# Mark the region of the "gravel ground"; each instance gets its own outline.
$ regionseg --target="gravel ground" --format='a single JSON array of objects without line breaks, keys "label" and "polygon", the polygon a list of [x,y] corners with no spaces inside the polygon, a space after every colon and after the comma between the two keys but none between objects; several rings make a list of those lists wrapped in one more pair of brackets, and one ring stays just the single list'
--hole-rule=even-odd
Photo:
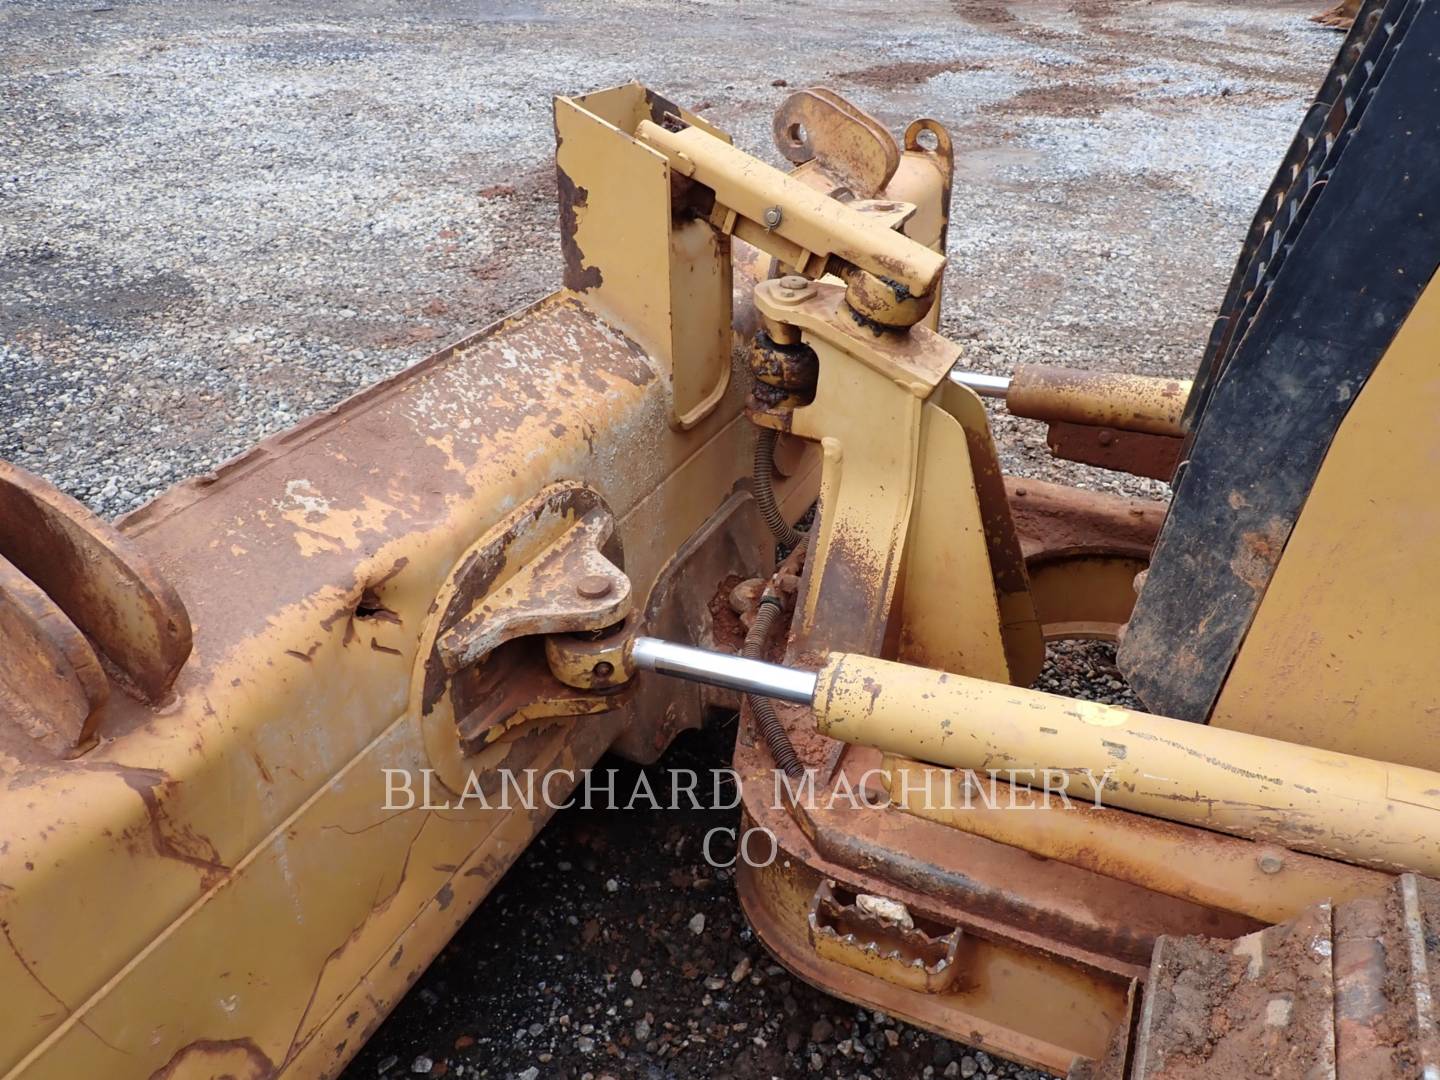
[{"label": "gravel ground", "polygon": [[[996,373],[1032,361],[1180,376],[1191,373],[1250,215],[1340,38],[1305,21],[1319,3],[924,0],[899,9],[856,0],[776,5],[712,0],[549,3],[146,3],[7,0],[0,24],[0,455],[46,476],[104,515],[114,516],[554,287],[558,279],[549,97],[637,78],[701,112],[772,163],[768,117],[791,85],[829,84],[897,128],[924,113],[949,125],[958,167],[943,328],[968,346],[967,365]],[[808,1072],[840,1077],[1030,1075],[1025,1070],[829,999],[774,968],[743,925],[730,882],[699,858],[695,837],[733,812],[561,813],[350,1068],[349,1075],[756,1077]],[[1011,472],[1138,494],[1164,495],[1163,485],[1050,462],[1041,427],[995,414],[996,434]],[[1071,694],[1131,703],[1107,646],[1057,646],[1039,685]],[[685,737],[657,767],[709,768],[725,760],[734,725]]]}]

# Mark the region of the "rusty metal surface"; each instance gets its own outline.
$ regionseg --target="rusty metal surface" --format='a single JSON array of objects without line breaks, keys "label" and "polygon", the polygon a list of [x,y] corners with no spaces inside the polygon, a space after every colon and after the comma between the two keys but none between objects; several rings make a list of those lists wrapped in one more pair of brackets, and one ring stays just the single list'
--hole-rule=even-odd
[{"label": "rusty metal surface", "polygon": [[1137,576],[1148,566],[1149,552],[1166,512],[1163,503],[1075,489],[1033,480],[1005,479],[1010,513],[1028,573],[1029,594],[1046,638],[1117,639],[1134,606]]},{"label": "rusty metal surface", "polygon": [[[1014,939],[1042,943],[1056,953],[1084,957],[1110,971],[1127,974],[1147,961],[1156,939],[1181,927],[1225,937],[1246,933],[1260,925],[1259,920],[1184,900],[1058,861],[1040,862],[1029,852],[912,817],[898,810],[866,811],[822,807],[806,816],[805,825],[817,850],[848,875],[867,874],[875,887],[860,890],[887,893],[881,882],[929,897],[927,908],[943,919],[967,926],[984,919],[991,934],[1003,926]],[[854,778],[854,764],[845,763],[845,772]]]},{"label": "rusty metal surface", "polygon": [[1127,989],[1125,1013],[1115,1027],[1102,1058],[1077,1058],[1072,1064],[1066,1075],[1066,1080],[1129,1080],[1132,1061],[1131,1050],[1140,1011],[1141,983],[1139,979],[1132,979]]},{"label": "rusty metal surface", "polygon": [[0,460],[0,553],[40,587],[99,648],[118,671],[124,686],[152,702],[162,699],[191,651],[191,622],[180,596],[148,557],[107,523],[44,480],[9,463]]},{"label": "rusty metal surface", "polygon": [[[888,277],[841,265],[836,272],[846,283],[846,303],[851,312],[865,321],[885,329],[899,330],[919,324],[931,311],[938,294],[936,288],[925,294],[915,294],[906,286]],[[884,204],[893,209],[895,204]]]},{"label": "rusty metal surface", "polygon": [[[625,640],[634,633],[631,583],[615,563],[624,561],[613,517],[599,494],[585,486],[556,483],[528,500],[485,534],[464,556],[435,599],[436,615],[422,639],[422,650],[428,646],[423,692],[418,707],[434,757],[444,762],[440,777],[458,794],[470,774],[464,760],[525,724],[597,715],[623,705]],[[595,638],[585,645],[551,644],[552,637],[589,630]],[[450,722],[455,726],[462,761],[457,763],[447,755]]]},{"label": "rusty metal surface", "polygon": [[813,398],[818,376],[818,360],[813,349],[801,343],[779,344],[762,330],[756,334],[751,347],[750,368],[755,381],[751,393],[756,408],[768,410],[788,410],[807,403]]},{"label": "rusty metal surface", "polygon": [[[577,688],[559,680],[552,671],[542,642],[536,639],[517,639],[498,649],[488,661],[462,674],[451,687],[457,746],[464,757],[471,758],[523,727],[539,724],[555,725],[578,722],[619,708],[627,701],[624,684],[606,689]],[[448,771],[440,776],[457,796],[462,793],[470,773],[457,774]]]},{"label": "rusty metal surface", "polygon": [[1167,938],[1157,946],[1146,986],[1144,1007],[1134,1046],[1133,1080],[1197,1080],[1219,1076],[1335,1077],[1331,905],[1322,902],[1292,921],[1231,942]]},{"label": "rusty metal surface", "polygon": [[774,114],[773,131],[776,148],[795,165],[813,160],[836,185],[846,188],[857,198],[874,198],[882,192],[899,166],[900,152],[895,139],[879,121],[832,91],[819,87],[793,92]]},{"label": "rusty metal surface", "polygon": [[1387,952],[1386,898],[1378,897],[1363,901],[1352,901],[1335,909],[1333,919],[1336,1073],[1379,1078],[1393,1076],[1393,1019],[1386,1009]]},{"label": "rusty metal surface", "polygon": [[1268,923],[1282,922],[1322,899],[1345,900],[1382,894],[1394,880],[1391,875],[1105,806],[1085,806],[1079,813],[1055,796],[1000,780],[993,793],[962,774],[888,756],[883,763],[892,805],[914,815],[1151,890]]},{"label": "rusty metal surface", "polygon": [[1137,584],[1148,565],[1147,558],[1114,553],[1098,547],[1092,550],[1068,550],[1057,554],[1035,556],[1029,563],[1031,593],[1046,641],[1073,639],[1115,641],[1120,638],[1134,605]]},{"label": "rusty metal surface", "polygon": [[[1259,923],[1029,854],[1018,849],[914,819],[901,811],[820,807],[798,818],[774,801],[774,767],[755,733],[743,725],[734,761],[741,775],[746,821],[772,829],[780,840],[780,856],[770,868],[742,868],[737,880],[746,912],[762,939],[796,974],[829,990],[926,1027],[1063,1073],[1077,1054],[1098,1058],[1125,1013],[1127,988],[1144,970],[1156,939],[1167,933],[1199,933],[1233,937],[1253,931]],[[831,878],[852,892],[877,894],[903,902],[915,918],[960,928],[967,944],[960,951],[961,973],[950,995],[905,991],[885,979],[817,954],[811,945],[805,911],[821,878]],[[842,774],[850,790],[862,790],[880,757],[851,749],[835,760],[833,743],[816,735],[782,707],[800,752],[817,772],[816,790],[822,793]],[[1008,982],[998,987],[986,973],[1005,968]],[[1065,1019],[1054,1019],[1051,1007],[1065,1009]]]},{"label": "rusty metal surface", "polygon": [[1115,471],[1167,481],[1173,477],[1184,441],[1177,437],[1060,421],[1052,421],[1047,430],[1047,445],[1054,457]]},{"label": "rusty metal surface", "polygon": [[[748,492],[733,493],[710,520],[683,544],[659,574],[644,612],[644,625],[656,636],[739,652],[744,629],[726,619],[726,610],[719,599],[696,584],[746,579],[767,571],[773,561],[774,543]],[[648,718],[648,724],[630,726],[619,738],[614,749],[635,761],[652,762],[679,731],[699,726],[709,705],[715,704],[732,710],[739,707],[738,695],[676,680],[641,679],[636,687],[635,711]]]},{"label": "rusty metal surface", "polygon": [[1163,939],[1158,945],[1146,984],[1144,1010],[1130,1050],[1134,1063],[1127,1080],[1186,1080],[1229,1075],[1384,1080],[1432,1077],[1440,1071],[1435,1009],[1436,964],[1440,959],[1440,883],[1404,874],[1381,896],[1315,905],[1289,921],[1232,942],[1199,938]]},{"label": "rusty metal surface", "polygon": [[[559,510],[555,502],[575,503],[584,495],[575,488],[560,488],[552,497],[542,494],[514,514],[515,526],[504,527],[492,547],[476,551],[474,571],[479,581],[458,591],[451,604],[464,604],[436,642],[439,658],[451,674],[478,661],[507,640],[528,635],[599,630],[622,620],[631,608],[632,592],[628,577],[600,550],[613,536],[614,518],[595,495],[590,498],[597,504],[573,517],[577,509]],[[517,527],[535,526],[546,517],[566,522],[547,531],[547,546],[518,560],[508,546],[520,540]],[[508,575],[499,576],[501,567],[509,569]]]},{"label": "rusty metal surface", "polygon": [[839,889],[834,881],[826,879],[818,886],[808,909],[807,918],[811,944],[819,956],[869,973],[907,989],[930,994],[943,992],[954,986],[961,973],[957,957],[962,935],[958,927],[917,925],[907,909],[899,908],[908,924],[881,917],[861,904],[863,898]]},{"label": "rusty metal surface", "polygon": [[[1124,987],[1141,969],[1057,942],[1043,919],[1011,926],[932,894],[925,883],[897,882],[881,870],[845,867],[817,851],[789,814],[764,808],[769,796],[760,794],[772,783],[770,762],[763,751],[737,747],[736,764],[744,781],[746,825],[766,825],[778,837],[778,858],[764,869],[741,864],[736,881],[744,911],[762,942],[796,975],[828,991],[934,1031],[1058,1072],[1067,1068],[1076,1053],[1097,1056],[1124,1008]],[[878,894],[903,903],[913,915],[961,928],[960,975],[948,990],[934,994],[902,987],[888,979],[821,955],[811,944],[807,912],[818,885],[827,877],[855,892]],[[989,887],[1003,893],[1017,884],[1024,891],[1028,873],[978,860],[959,863],[967,877],[973,870],[977,888]]]},{"label": "rusty metal surface", "polygon": [[12,726],[58,757],[88,744],[93,739],[103,707],[109,696],[109,682],[97,656],[84,636],[46,594],[5,559],[0,556],[0,725]]},{"label": "rusty metal surface", "polygon": [[1078,489],[1030,479],[1007,477],[1005,483],[1016,531],[1026,560],[1054,557],[1069,551],[1097,550],[1147,559],[1167,510],[1164,503]]},{"label": "rusty metal surface", "polygon": [[769,323],[778,323],[817,335],[824,335],[852,357],[895,382],[916,397],[927,397],[944,378],[960,357],[960,346],[920,326],[901,334],[858,323],[846,302],[846,291],[829,284],[814,284],[804,289],[786,289],[776,280],[756,284],[755,303]]},{"label": "rusty metal surface", "polygon": [[[203,1073],[230,1068],[237,1052],[269,1073],[327,1076],[339,1068],[548,816],[546,810],[384,812],[384,767],[434,768],[418,707],[426,677],[418,647],[438,592],[465,552],[512,506],[555,480],[588,481],[604,492],[626,541],[626,574],[644,596],[663,564],[745,475],[750,441],[738,391],[688,433],[667,425],[668,387],[642,349],[567,296],[555,296],[251,450],[214,474],[179,486],[121,522],[120,532],[173,582],[195,619],[195,654],[175,681],[175,702],[161,714],[128,698],[111,698],[101,744],[75,761],[58,762],[23,735],[0,727],[0,805],[9,843],[0,852],[0,917],[7,940],[0,961],[8,1021],[0,1030],[0,1069],[22,1066],[30,1076],[118,1075],[138,1067]],[[597,759],[632,714],[619,710],[579,722],[527,726],[473,755],[476,769],[580,769]],[[85,898],[108,895],[107,919],[95,920]],[[464,757],[453,721],[448,752]],[[167,1021],[152,1041],[155,1016]]]}]

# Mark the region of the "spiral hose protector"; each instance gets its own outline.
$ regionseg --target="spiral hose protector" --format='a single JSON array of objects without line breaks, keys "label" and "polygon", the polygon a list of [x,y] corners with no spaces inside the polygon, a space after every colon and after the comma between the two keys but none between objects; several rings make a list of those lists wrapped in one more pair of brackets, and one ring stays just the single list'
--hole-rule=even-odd
[{"label": "spiral hose protector", "polygon": [[774,429],[761,427],[757,431],[757,436],[754,449],[753,491],[756,504],[767,526],[779,544],[788,549],[805,542],[806,536],[786,522],[779,509],[773,489],[774,461],[774,452],[778,434]]},{"label": "spiral hose protector", "polygon": [[[747,693],[747,698],[758,727],[777,766],[790,778],[803,777],[804,770],[792,743],[775,710],[773,702],[768,698]],[[783,610],[777,599],[766,597],[758,605],[753,623],[746,636],[741,655],[750,659],[762,659],[775,622]]]}]

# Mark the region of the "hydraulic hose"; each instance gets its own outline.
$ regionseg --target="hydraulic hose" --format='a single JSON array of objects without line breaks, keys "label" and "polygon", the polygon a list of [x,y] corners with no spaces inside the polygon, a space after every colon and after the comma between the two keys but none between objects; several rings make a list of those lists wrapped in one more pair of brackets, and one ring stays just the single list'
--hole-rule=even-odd
[{"label": "hydraulic hose", "polygon": [[778,434],[774,429],[761,427],[757,431],[754,454],[753,491],[756,504],[767,526],[779,544],[786,548],[794,548],[806,540],[805,534],[791,526],[782,516],[776,500],[773,487],[774,465],[774,452]]},{"label": "hydraulic hose", "polygon": [[[772,699],[747,692],[746,697],[761,733],[777,766],[790,778],[803,777],[804,769],[790,739],[777,714]],[[760,601],[751,627],[746,636],[741,655],[750,660],[762,660],[775,622],[782,612],[782,604],[778,597],[767,594]]]}]

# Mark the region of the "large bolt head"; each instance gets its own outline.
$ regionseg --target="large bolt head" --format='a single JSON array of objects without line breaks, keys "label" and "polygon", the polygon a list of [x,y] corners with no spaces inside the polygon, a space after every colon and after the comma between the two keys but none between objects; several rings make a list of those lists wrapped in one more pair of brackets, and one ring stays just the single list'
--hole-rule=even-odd
[{"label": "large bolt head", "polygon": [[586,599],[599,599],[605,597],[612,591],[613,583],[609,577],[597,574],[583,576],[576,585],[577,594]]}]

